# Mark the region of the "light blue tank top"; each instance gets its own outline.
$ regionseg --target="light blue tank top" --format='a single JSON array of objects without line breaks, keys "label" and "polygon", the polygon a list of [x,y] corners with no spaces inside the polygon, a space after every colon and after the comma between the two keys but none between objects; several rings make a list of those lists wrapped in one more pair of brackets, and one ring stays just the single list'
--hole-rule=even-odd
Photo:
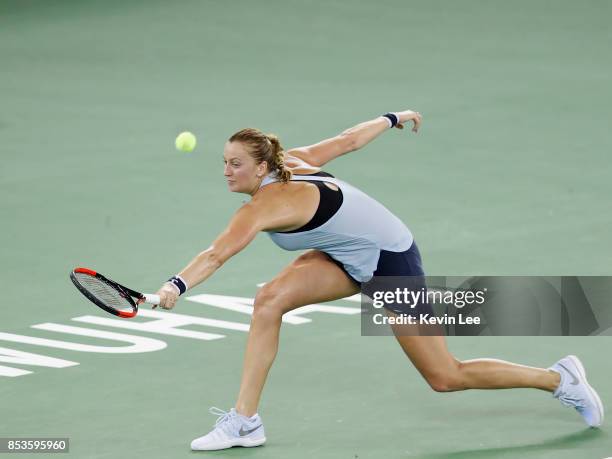
[{"label": "light blue tank top", "polygon": [[[381,250],[400,252],[408,250],[413,243],[413,236],[409,229],[393,214],[380,203],[351,185],[337,178],[303,175],[293,175],[290,181],[321,181],[334,184],[340,188],[343,194],[343,202],[337,212],[321,226],[304,232],[290,233],[268,232],[272,241],[285,250],[293,250],[316,249],[324,252],[342,264],[350,275],[359,282],[366,282],[372,278],[377,266]],[[260,187],[279,181],[274,175],[267,175],[262,182]]]}]

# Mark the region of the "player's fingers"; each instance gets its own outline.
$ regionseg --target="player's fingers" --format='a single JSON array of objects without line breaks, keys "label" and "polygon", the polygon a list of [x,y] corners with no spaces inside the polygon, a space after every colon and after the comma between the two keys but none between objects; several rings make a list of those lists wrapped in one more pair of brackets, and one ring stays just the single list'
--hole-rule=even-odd
[{"label": "player's fingers", "polygon": [[176,299],[172,298],[167,298],[166,301],[162,307],[166,310],[169,310],[173,308],[176,301]]},{"label": "player's fingers", "polygon": [[167,297],[166,295],[162,293],[160,296],[160,302],[158,306],[162,309],[165,309],[167,301]]}]

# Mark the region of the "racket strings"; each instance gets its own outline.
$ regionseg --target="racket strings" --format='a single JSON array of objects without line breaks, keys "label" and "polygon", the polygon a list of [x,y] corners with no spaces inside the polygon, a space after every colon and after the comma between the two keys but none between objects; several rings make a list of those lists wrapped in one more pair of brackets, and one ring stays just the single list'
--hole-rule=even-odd
[{"label": "racket strings", "polygon": [[91,275],[77,272],[75,276],[79,283],[91,294],[106,305],[120,311],[132,311],[133,307],[129,300],[118,290],[97,277],[92,277]]}]

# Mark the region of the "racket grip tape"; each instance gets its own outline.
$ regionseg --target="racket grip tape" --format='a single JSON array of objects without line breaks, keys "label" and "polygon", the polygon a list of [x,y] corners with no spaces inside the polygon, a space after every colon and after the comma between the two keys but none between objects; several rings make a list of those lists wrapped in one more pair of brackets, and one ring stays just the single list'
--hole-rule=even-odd
[{"label": "racket grip tape", "polygon": [[145,294],[147,293],[143,294],[146,303],[154,305],[159,305],[160,303],[160,296],[155,294]]}]

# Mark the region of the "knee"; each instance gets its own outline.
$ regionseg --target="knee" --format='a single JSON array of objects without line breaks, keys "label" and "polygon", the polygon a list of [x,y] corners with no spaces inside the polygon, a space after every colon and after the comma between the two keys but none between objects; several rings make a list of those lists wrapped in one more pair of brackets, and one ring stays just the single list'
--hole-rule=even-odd
[{"label": "knee", "polygon": [[461,362],[456,361],[443,371],[436,372],[426,375],[426,379],[431,388],[436,392],[449,392],[461,390],[464,388],[463,386],[461,370],[462,366]]},{"label": "knee", "polygon": [[265,284],[256,295],[254,302],[253,318],[259,320],[279,320],[282,316],[283,312],[285,309],[285,295],[276,283],[273,282]]}]

